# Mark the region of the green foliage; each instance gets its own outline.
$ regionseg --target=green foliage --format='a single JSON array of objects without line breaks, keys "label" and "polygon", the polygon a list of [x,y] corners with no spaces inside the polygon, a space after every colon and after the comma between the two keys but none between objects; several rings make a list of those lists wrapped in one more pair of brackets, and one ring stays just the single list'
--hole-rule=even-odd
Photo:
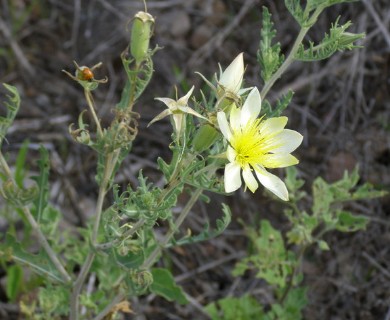
[{"label": "green foliage", "polygon": [[261,69],[261,76],[265,83],[268,81],[283,62],[284,61],[284,57],[281,53],[280,43],[279,42],[273,45],[272,46],[272,42],[276,34],[276,31],[273,27],[273,23],[271,19],[271,15],[268,10],[267,7],[263,7],[263,19],[261,31],[261,38],[258,51],[257,52],[257,59],[260,65]]},{"label": "green foliage", "polygon": [[15,170],[14,177],[16,185],[20,188],[23,188],[25,178],[26,178],[27,171],[27,167],[26,160],[28,150],[29,142],[28,140],[25,140],[20,148],[20,149],[17,156],[15,164]]},{"label": "green foliage", "polygon": [[3,85],[7,90],[10,94],[7,95],[7,100],[3,102],[7,110],[6,116],[5,117],[1,116],[0,119],[0,147],[7,132],[9,128],[12,124],[19,109],[20,105],[20,97],[17,88],[13,86],[3,83]]},{"label": "green foliage", "polygon": [[33,254],[26,252],[22,245],[10,234],[7,234],[5,239],[0,244],[0,257],[29,267],[34,271],[41,275],[49,278],[55,282],[64,282],[60,274],[52,262],[44,251],[41,251],[36,254]]},{"label": "green foliage", "polygon": [[222,204],[223,210],[223,218],[216,220],[216,227],[214,230],[210,230],[208,224],[206,224],[202,232],[197,235],[193,236],[192,235],[188,235],[178,240],[173,239],[172,244],[168,245],[169,246],[183,245],[203,241],[209,240],[218,236],[227,228],[231,221],[231,213],[230,209],[226,204]]},{"label": "green foliage", "polygon": [[152,292],[163,297],[169,301],[176,301],[181,304],[185,304],[188,302],[183,291],[181,287],[177,286],[171,273],[166,269],[158,268],[154,268],[151,270],[153,281],[149,288],[151,292]]},{"label": "green foliage", "polygon": [[338,4],[349,2],[355,2],[359,0],[309,0],[305,1],[305,6],[304,10],[301,4],[302,0],[285,0],[286,7],[302,28],[309,28],[316,22],[319,15],[323,10],[331,6]]},{"label": "green foliage", "polygon": [[6,294],[8,298],[11,302],[15,302],[18,295],[21,291],[23,284],[23,275],[24,273],[22,268],[18,265],[12,265],[6,269],[7,275],[6,282],[7,280],[6,287]]},{"label": "green foliage", "polygon": [[285,0],[285,5],[288,10],[295,19],[299,24],[301,26],[303,26],[305,24],[307,17],[308,13],[304,12],[300,4],[301,1],[299,0]]},{"label": "green foliage", "polygon": [[317,8],[321,8],[325,9],[326,8],[337,4],[346,3],[356,2],[360,0],[308,0],[307,2],[306,9],[309,10],[313,10]]},{"label": "green foliage", "polygon": [[253,247],[253,253],[247,257],[238,262],[233,272],[233,275],[238,276],[244,274],[245,271],[253,269],[257,270],[256,277],[265,280],[270,284],[282,288],[286,286],[288,277],[292,276],[293,267],[296,263],[296,258],[294,253],[286,249],[281,233],[273,227],[268,220],[262,220],[260,226],[259,232],[252,228],[248,228],[247,232]]},{"label": "green foliage", "polygon": [[288,93],[282,96],[281,99],[277,100],[276,106],[273,109],[272,107],[268,100],[264,100],[262,103],[262,113],[267,117],[265,118],[279,117],[288,106],[290,103],[292,99],[294,93],[290,90],[289,89]]},{"label": "green foliage", "polygon": [[39,149],[40,153],[40,159],[38,160],[38,164],[40,172],[39,176],[31,177],[37,183],[38,191],[38,195],[34,202],[34,214],[37,221],[39,223],[41,219],[43,211],[48,204],[49,192],[49,175],[50,165],[49,154],[46,148],[42,144]]},{"label": "green foliage", "polygon": [[309,48],[306,49],[303,44],[300,45],[298,50],[294,58],[301,61],[316,61],[326,59],[333,55],[337,51],[351,50],[359,47],[354,44],[356,41],[365,37],[365,33],[355,34],[350,33],[345,31],[352,25],[350,21],[341,26],[338,24],[339,18],[338,18],[331,28],[329,32],[330,34],[326,33],[323,39],[320,43],[316,45],[312,42],[309,43]]},{"label": "green foliage", "polygon": [[120,102],[117,104],[116,108],[119,110],[125,110],[129,109],[142,93],[145,89],[150,81],[154,71],[153,66],[153,62],[151,58],[158,49],[157,47],[155,50],[149,52],[148,55],[143,64],[141,64],[139,68],[132,69],[134,59],[128,57],[128,53],[126,52],[122,53],[121,57],[123,65],[127,75],[127,81],[123,90]]},{"label": "green foliage", "polygon": [[294,169],[288,171],[286,183],[290,191],[290,195],[292,210],[286,210],[285,213],[293,226],[287,234],[288,239],[290,243],[301,245],[309,245],[313,243],[317,244],[321,250],[329,250],[328,244],[319,237],[325,233],[333,230],[337,230],[343,232],[352,232],[365,229],[369,221],[368,217],[354,214],[344,208],[349,201],[357,200],[370,199],[383,196],[387,193],[382,190],[377,190],[368,183],[358,185],[359,179],[358,168],[355,168],[351,174],[345,172],[344,177],[338,181],[332,183],[328,183],[320,177],[316,178],[312,186],[313,201],[311,214],[299,210],[297,202],[304,197],[305,192],[300,190],[302,184],[299,180]]},{"label": "green foliage", "polygon": [[[97,153],[96,179],[99,185],[95,214],[86,226],[58,231],[62,213],[49,203],[49,153],[44,147],[40,147],[39,174],[33,178],[34,186],[26,188],[28,142],[24,143],[17,157],[14,175],[1,155],[2,193],[5,199],[38,236],[40,251],[31,254],[31,239],[27,225],[22,240],[17,239],[12,224],[0,247],[0,256],[7,272],[6,295],[13,302],[22,297],[20,305],[25,318],[38,320],[45,319],[80,318],[78,301],[84,309],[83,317],[99,319],[113,317],[116,301],[145,294],[149,292],[181,304],[187,303],[186,295],[167,268],[152,268],[163,249],[208,240],[221,234],[230,223],[232,215],[228,206],[223,204],[223,216],[216,220],[214,229],[207,223],[198,234],[192,235],[190,230],[183,238],[175,239],[182,223],[197,201],[211,201],[203,191],[225,194],[221,178],[215,173],[226,165],[226,145],[217,124],[216,113],[221,110],[229,114],[233,100],[240,107],[245,98],[244,89],[218,100],[218,84],[211,82],[202,76],[211,89],[211,94],[202,92],[202,102],[195,100],[195,109],[208,118],[200,126],[187,114],[185,130],[172,134],[172,157],[169,163],[160,158],[156,161],[166,183],[164,187],[157,186],[140,171],[138,177],[138,185],[115,185],[115,177],[122,162],[131,151],[133,142],[137,135],[139,114],[131,111],[153,76],[153,55],[160,48],[148,49],[154,22],[154,18],[145,12],[140,15],[133,30],[131,44],[121,56],[127,79],[121,98],[114,111],[115,116],[110,125],[104,127],[96,115],[91,91],[108,79],[95,80],[92,72],[100,63],[90,68],[77,66],[76,75],[67,74],[82,86],[97,131],[90,134],[89,124],[84,121],[82,112],[79,116],[77,129],[70,126],[69,130],[74,140],[90,147]],[[286,233],[276,230],[268,220],[262,220],[259,227],[248,227],[246,231],[250,242],[249,255],[237,263],[233,273],[237,276],[250,272],[267,283],[275,302],[263,308],[254,297],[247,295],[237,298],[224,298],[205,307],[212,319],[274,319],[293,320],[302,318],[302,310],[307,303],[306,289],[300,285],[303,277],[299,267],[306,248],[314,243],[324,250],[329,250],[329,246],[322,238],[323,234],[332,230],[351,232],[364,229],[369,219],[348,211],[347,202],[385,195],[368,184],[359,185],[357,170],[337,182],[329,184],[319,177],[314,181],[312,191],[312,208],[308,208],[308,197],[296,168],[287,168],[286,184],[291,196],[285,214],[290,223],[290,230]],[[293,60],[313,61],[326,58],[337,51],[355,48],[354,42],[364,35],[345,32],[351,23],[339,26],[337,21],[317,46],[312,43],[306,49],[301,43],[307,31],[316,21],[321,11],[332,5],[351,0],[284,0],[288,9],[302,27],[289,56],[284,60],[280,44],[275,42],[276,33],[270,12],[264,6],[261,36],[257,57],[265,85],[263,97]],[[0,138],[2,142],[19,108],[20,98],[15,87],[4,84],[9,94],[5,103],[7,112],[5,117],[0,117]],[[28,306],[21,293],[26,292],[24,269],[20,266],[28,267],[39,275],[39,290],[35,300]],[[280,116],[291,102],[294,93],[290,90],[273,106],[264,99],[262,113],[268,118]],[[174,211],[179,199],[185,199],[188,194],[190,199],[177,216]],[[167,232],[161,239],[155,229],[161,222],[168,226]],[[88,277],[92,289],[85,290]]]},{"label": "green foliage", "polygon": [[264,318],[266,320],[298,320],[303,319],[302,314],[302,310],[308,303],[306,295],[306,288],[294,288],[289,290],[285,300],[282,304],[278,303],[272,304],[271,309]]},{"label": "green foliage", "polygon": [[26,187],[19,188],[10,178],[2,184],[1,193],[4,198],[5,199],[14,206],[19,207],[25,206],[33,202],[36,197],[37,197],[38,193],[38,189],[36,186]]},{"label": "green foliage", "polygon": [[68,315],[69,311],[68,305],[70,296],[70,291],[67,287],[50,285],[47,288],[43,287],[39,289],[39,293],[38,297],[39,301],[39,305],[42,310],[43,315],[47,317],[47,319],[54,319],[60,316]]},{"label": "green foliage", "polygon": [[249,295],[244,295],[238,298],[230,297],[224,298],[210,304],[205,307],[205,310],[211,318],[213,320],[247,320],[260,319],[264,316],[263,312],[262,307],[254,298]]}]

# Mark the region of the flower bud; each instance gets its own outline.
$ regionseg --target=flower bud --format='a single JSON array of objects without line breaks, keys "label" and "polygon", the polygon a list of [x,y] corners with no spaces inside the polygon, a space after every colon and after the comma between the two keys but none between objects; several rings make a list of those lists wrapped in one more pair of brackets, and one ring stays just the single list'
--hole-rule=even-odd
[{"label": "flower bud", "polygon": [[244,67],[243,53],[240,53],[225,70],[221,75],[218,81],[218,85],[219,85],[217,94],[219,98],[225,94],[232,96],[238,95],[238,91],[241,89],[242,81],[243,81]]},{"label": "flower bud", "polygon": [[210,147],[216,140],[218,136],[218,132],[215,128],[208,124],[206,124],[200,128],[197,132],[192,143],[194,151],[199,152],[199,153],[204,151]]},{"label": "flower bud", "polygon": [[132,30],[130,47],[131,53],[135,60],[137,65],[141,64],[145,60],[147,56],[147,52],[149,47],[149,43],[153,29],[154,23],[154,18],[148,13],[140,11],[135,15]]}]

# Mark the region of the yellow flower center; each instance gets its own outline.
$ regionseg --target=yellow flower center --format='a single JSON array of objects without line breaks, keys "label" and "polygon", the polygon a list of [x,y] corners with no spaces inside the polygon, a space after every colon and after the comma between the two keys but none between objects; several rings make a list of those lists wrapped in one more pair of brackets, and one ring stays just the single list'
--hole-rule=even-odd
[{"label": "yellow flower center", "polygon": [[254,121],[250,121],[246,126],[232,131],[232,137],[230,141],[231,147],[235,150],[236,154],[236,160],[239,165],[243,168],[248,165],[252,166],[255,164],[261,164],[263,156],[268,152],[266,145],[266,139],[268,138],[260,133],[261,119],[257,119]]}]

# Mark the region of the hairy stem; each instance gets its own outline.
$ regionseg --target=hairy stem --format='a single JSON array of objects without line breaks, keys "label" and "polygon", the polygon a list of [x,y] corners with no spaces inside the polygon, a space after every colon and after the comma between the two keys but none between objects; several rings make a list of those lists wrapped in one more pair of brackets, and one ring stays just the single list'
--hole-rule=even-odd
[{"label": "hairy stem", "polygon": [[147,269],[151,267],[155,261],[157,257],[161,252],[162,248],[168,243],[177,230],[181,225],[185,219],[203,191],[203,189],[197,189],[193,194],[174,223],[174,228],[170,229],[170,230],[165,236],[160,243],[160,246],[157,247],[144,262],[141,267],[141,269]]},{"label": "hairy stem", "polygon": [[311,27],[317,19],[323,9],[319,7],[313,14],[308,21],[310,21],[307,26],[302,27],[299,33],[287,58],[279,68],[273,75],[265,84],[262,90],[260,96],[264,99],[267,94],[276,81],[278,80],[291,64],[295,60],[295,56],[305,36]]},{"label": "hairy stem", "polygon": [[[108,154],[105,163],[105,167],[102,181],[99,189],[99,193],[96,206],[95,213],[95,219],[92,233],[91,237],[91,241],[92,247],[96,246],[101,217],[103,210],[103,205],[106,193],[107,193],[110,179],[114,170],[120,151],[116,150]],[[74,282],[71,299],[70,314],[70,320],[77,320],[79,317],[79,295],[94,259],[96,255],[96,251],[91,250],[87,256],[85,261],[75,282]]]},{"label": "hairy stem", "polygon": [[93,117],[97,127],[97,131],[100,137],[101,136],[104,134],[101,127],[100,122],[97,116],[95,109],[92,95],[90,90],[85,89],[84,91],[85,97],[91,113]]},{"label": "hairy stem", "polygon": [[[70,282],[71,278],[65,269],[55,253],[48,242],[45,236],[42,232],[39,225],[32,214],[28,206],[23,206],[22,208],[23,212],[37,236],[40,244],[43,247],[49,258],[52,262],[61,275],[62,279],[66,282]],[[10,181],[11,180],[14,185],[16,185],[14,180],[10,169],[1,151],[0,154],[0,165]]]},{"label": "hairy stem", "polygon": [[121,293],[118,294],[118,295],[114,297],[110,303],[92,320],[100,320],[105,319],[105,318],[110,312],[114,307],[116,305],[125,299],[125,295]]}]

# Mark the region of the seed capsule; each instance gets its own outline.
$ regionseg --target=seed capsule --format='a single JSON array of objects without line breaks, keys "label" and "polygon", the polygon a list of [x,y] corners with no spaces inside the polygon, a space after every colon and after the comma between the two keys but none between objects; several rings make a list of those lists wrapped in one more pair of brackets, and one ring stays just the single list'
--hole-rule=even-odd
[{"label": "seed capsule", "polygon": [[94,79],[94,75],[91,69],[85,66],[83,66],[76,70],[76,76],[79,80],[86,81],[90,81]]},{"label": "seed capsule", "polygon": [[149,13],[140,11],[135,15],[133,24],[132,28],[130,48],[131,53],[135,60],[137,65],[141,64],[147,56],[147,52],[149,47],[149,43],[153,30],[155,20]]}]

